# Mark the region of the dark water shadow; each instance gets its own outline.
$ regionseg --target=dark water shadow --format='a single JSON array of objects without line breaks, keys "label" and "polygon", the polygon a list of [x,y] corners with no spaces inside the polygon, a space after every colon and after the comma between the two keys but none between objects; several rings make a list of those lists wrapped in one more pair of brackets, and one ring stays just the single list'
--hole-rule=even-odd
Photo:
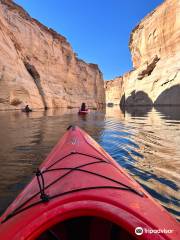
[{"label": "dark water shadow", "polygon": [[159,106],[155,106],[155,109],[162,114],[164,119],[171,120],[180,120],[180,106],[161,106],[157,105]]},{"label": "dark water shadow", "polygon": [[180,84],[178,84],[176,85],[171,87],[162,92],[158,97],[154,103],[154,105],[180,105]]},{"label": "dark water shadow", "polygon": [[131,114],[132,117],[143,117],[147,115],[147,113],[151,111],[152,110],[152,106],[148,105],[149,106],[127,106],[125,107],[125,111],[130,114]]}]

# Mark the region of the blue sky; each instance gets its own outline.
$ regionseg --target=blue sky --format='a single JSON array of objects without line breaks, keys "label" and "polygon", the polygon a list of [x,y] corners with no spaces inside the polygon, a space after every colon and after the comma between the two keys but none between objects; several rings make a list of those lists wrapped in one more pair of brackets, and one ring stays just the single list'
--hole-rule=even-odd
[{"label": "blue sky", "polygon": [[128,44],[131,31],[139,22],[142,19],[151,11],[164,1],[162,0],[82,0],[15,0],[15,2],[25,8],[33,18],[35,18],[47,26],[52,28],[61,34],[65,36],[72,46],[74,51],[78,54],[78,57],[88,62],[94,63],[98,64],[104,76],[105,80],[113,79],[114,77],[119,76],[126,72],[132,68],[131,56],[128,48]]}]

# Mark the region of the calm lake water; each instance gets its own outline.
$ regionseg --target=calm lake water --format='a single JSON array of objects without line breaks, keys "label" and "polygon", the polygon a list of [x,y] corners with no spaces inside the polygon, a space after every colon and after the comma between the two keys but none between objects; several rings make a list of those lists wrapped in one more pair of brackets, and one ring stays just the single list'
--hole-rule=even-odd
[{"label": "calm lake water", "polygon": [[92,112],[86,116],[78,116],[76,109],[64,109],[32,112],[28,114],[17,111],[0,111],[0,167],[1,171],[0,178],[0,212],[1,214],[22,189],[31,178],[34,171],[47,155],[58,140],[64,133],[66,128],[71,124],[76,124],[85,130],[124,168],[155,198],[172,214],[180,220],[180,209],[178,199],[179,199],[180,173],[180,108],[176,107],[162,107],[157,109],[135,108],[123,112],[117,107],[108,108],[103,112]]}]

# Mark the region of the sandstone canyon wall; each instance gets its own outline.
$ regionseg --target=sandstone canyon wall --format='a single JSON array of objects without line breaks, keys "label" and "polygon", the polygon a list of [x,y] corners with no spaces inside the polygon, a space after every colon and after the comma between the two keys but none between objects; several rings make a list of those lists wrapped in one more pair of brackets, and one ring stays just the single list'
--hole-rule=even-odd
[{"label": "sandstone canyon wall", "polygon": [[8,0],[0,0],[0,110],[7,109],[18,109],[27,104],[34,108],[74,107],[78,107],[84,101],[91,107],[98,107],[105,103],[104,82],[100,71],[97,65],[93,64],[88,64],[77,58],[66,38],[46,27],[34,19],[32,19],[26,11],[12,1]]},{"label": "sandstone canyon wall", "polygon": [[119,76],[121,77],[117,77],[113,80],[107,81],[105,81],[105,87],[104,85],[105,89],[106,97],[106,102],[109,103],[119,104],[120,100],[121,99],[124,92],[123,85],[124,87],[123,82],[123,77]]},{"label": "sandstone canyon wall", "polygon": [[[176,104],[180,105],[180,0],[166,0],[152,12],[146,16],[132,32],[130,38],[129,47],[131,52],[134,70],[121,77],[121,80],[118,84],[117,79],[105,83],[106,92],[107,102],[117,103],[117,99],[113,99],[116,94],[117,96],[117,91],[120,91],[119,96],[119,103],[124,103],[128,105],[167,105]],[[118,88],[114,87],[115,84]]]}]

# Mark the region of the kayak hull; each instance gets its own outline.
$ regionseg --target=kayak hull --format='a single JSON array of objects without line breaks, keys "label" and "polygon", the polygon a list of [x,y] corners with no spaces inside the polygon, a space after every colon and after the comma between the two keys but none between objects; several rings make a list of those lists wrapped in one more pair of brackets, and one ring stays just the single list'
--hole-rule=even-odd
[{"label": "kayak hull", "polygon": [[74,218],[90,216],[105,219],[119,226],[131,235],[133,240],[136,238],[135,229],[138,227],[151,230],[156,229],[169,229],[174,231],[170,234],[161,233],[157,234],[142,234],[140,239],[179,239],[180,235],[178,222],[162,207],[136,182],[88,135],[83,131],[77,127],[70,127],[63,137],[55,147],[40,167],[39,170],[43,177],[45,183],[44,194],[49,198],[43,201],[39,189],[37,175],[15,200],[1,217],[0,234],[4,239],[22,239],[35,239],[48,229],[52,228],[55,225]]},{"label": "kayak hull", "polygon": [[80,115],[87,115],[89,112],[89,110],[83,111],[80,110],[78,113]]},{"label": "kayak hull", "polygon": [[23,112],[27,113],[32,112],[32,109],[28,110],[22,109],[22,113]]}]

